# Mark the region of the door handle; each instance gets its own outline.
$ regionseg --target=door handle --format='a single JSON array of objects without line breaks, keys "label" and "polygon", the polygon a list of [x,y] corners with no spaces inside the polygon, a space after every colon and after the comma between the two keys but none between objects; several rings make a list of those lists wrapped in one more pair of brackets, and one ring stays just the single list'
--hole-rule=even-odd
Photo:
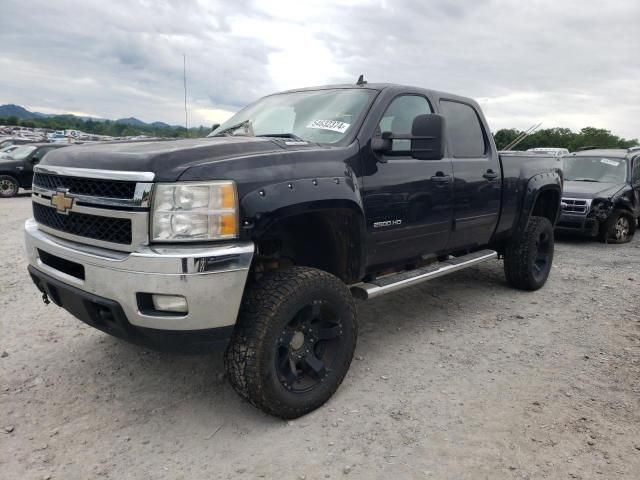
[{"label": "door handle", "polygon": [[437,172],[436,175],[432,176],[431,179],[433,182],[441,184],[448,183],[449,183],[450,179],[451,179],[450,175],[445,175],[441,172]]},{"label": "door handle", "polygon": [[498,177],[498,173],[496,173],[492,170],[490,168],[485,174],[484,172],[483,177],[488,180],[493,180],[497,178]]}]

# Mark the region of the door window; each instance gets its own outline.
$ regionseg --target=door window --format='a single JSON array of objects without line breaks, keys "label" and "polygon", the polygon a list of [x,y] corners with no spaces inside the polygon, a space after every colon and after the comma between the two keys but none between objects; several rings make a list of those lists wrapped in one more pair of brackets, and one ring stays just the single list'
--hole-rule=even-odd
[{"label": "door window", "polygon": [[[395,98],[390,104],[379,123],[379,133],[384,132],[391,132],[395,135],[407,135],[411,133],[414,118],[419,115],[432,113],[432,109],[426,98],[418,95],[404,95]],[[394,139],[392,145],[392,151],[410,151],[410,140],[406,139]]]},{"label": "door window", "polygon": [[32,162],[35,163],[39,163],[45,155],[45,154],[54,149],[53,147],[42,147],[35,152],[32,158]]},{"label": "door window", "polygon": [[634,164],[632,174],[632,184],[637,186],[640,182],[640,157],[639,157],[634,160]]},{"label": "door window", "polygon": [[463,103],[452,101],[442,100],[440,103],[445,119],[445,123],[448,135],[450,139],[454,157],[480,157],[486,155],[486,145],[484,133],[478,116],[475,110],[469,105]]}]

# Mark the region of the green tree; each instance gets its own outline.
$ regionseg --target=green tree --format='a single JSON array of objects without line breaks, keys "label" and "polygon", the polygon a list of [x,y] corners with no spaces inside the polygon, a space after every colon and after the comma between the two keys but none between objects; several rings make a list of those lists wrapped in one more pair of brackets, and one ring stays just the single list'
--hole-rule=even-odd
[{"label": "green tree", "polygon": [[[625,139],[612,134],[609,130],[590,127],[585,127],[579,133],[574,132],[567,128],[559,128],[541,129],[528,136],[517,145],[514,149],[523,151],[530,148],[545,147],[567,148],[571,151],[575,151],[580,148],[590,146],[604,148],[628,148],[639,144],[637,139]],[[512,129],[501,129],[494,134],[494,139],[498,148],[503,149],[523,131]]]},{"label": "green tree", "polygon": [[502,129],[497,131],[494,135],[494,140],[496,144],[498,149],[503,149],[507,147],[510,143],[514,141],[521,132],[515,129]]}]

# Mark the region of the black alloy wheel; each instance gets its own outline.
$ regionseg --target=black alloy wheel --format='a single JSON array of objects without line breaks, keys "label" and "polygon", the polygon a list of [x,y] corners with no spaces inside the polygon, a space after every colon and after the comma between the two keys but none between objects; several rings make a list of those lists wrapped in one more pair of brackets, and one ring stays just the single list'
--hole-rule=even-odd
[{"label": "black alloy wheel", "polygon": [[532,273],[537,283],[538,282],[545,280],[548,275],[550,269],[553,256],[553,248],[554,244],[553,239],[553,233],[545,229],[538,232],[538,237],[535,244],[535,258],[533,263]]},{"label": "black alloy wheel", "polygon": [[504,267],[506,278],[509,284],[519,289],[532,291],[541,288],[546,282],[551,271],[554,253],[554,245],[553,226],[550,220],[544,217],[536,216],[531,216],[522,232],[516,233],[507,245],[504,251]]},{"label": "black alloy wheel", "polygon": [[272,415],[287,419],[296,418],[312,411],[326,402],[341,384],[349,368],[356,345],[357,333],[356,310],[354,300],[346,284],[330,273],[309,267],[294,266],[266,274],[259,280],[247,287],[234,332],[225,356],[225,365],[230,383],[236,392],[255,406]]},{"label": "black alloy wheel", "polygon": [[277,344],[276,367],[278,378],[284,387],[294,393],[306,393],[320,385],[331,371],[337,355],[343,347],[343,332],[341,323],[334,310],[325,301],[317,300],[303,308],[298,313],[282,331]]}]

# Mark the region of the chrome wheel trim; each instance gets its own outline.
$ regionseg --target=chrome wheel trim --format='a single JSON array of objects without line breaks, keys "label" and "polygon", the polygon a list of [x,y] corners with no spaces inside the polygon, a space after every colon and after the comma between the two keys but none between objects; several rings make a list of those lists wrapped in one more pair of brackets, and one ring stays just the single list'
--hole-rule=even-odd
[{"label": "chrome wheel trim", "polygon": [[4,196],[11,196],[18,192],[18,188],[17,184],[13,181],[7,178],[0,180],[0,194]]},{"label": "chrome wheel trim", "polygon": [[630,229],[630,225],[629,221],[627,217],[623,215],[616,221],[614,232],[615,232],[615,238],[618,240],[623,240],[627,238],[629,234]]}]

